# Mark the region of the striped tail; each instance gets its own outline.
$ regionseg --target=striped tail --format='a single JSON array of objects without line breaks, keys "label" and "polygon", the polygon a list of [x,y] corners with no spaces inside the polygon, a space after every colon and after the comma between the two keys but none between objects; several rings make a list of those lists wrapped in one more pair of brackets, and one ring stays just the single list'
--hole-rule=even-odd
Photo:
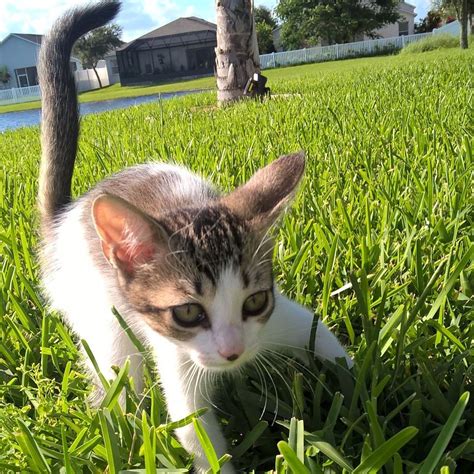
[{"label": "striped tail", "polygon": [[116,0],[109,0],[73,9],[57,20],[42,44],[38,69],[39,79],[42,95],[42,114],[41,133],[42,153],[38,197],[43,231],[49,228],[55,217],[71,199],[71,183],[76,156],[79,132],[79,118],[77,94],[74,78],[70,65],[70,56],[75,42],[83,35],[94,29],[104,25],[115,17],[120,8],[120,2]]}]

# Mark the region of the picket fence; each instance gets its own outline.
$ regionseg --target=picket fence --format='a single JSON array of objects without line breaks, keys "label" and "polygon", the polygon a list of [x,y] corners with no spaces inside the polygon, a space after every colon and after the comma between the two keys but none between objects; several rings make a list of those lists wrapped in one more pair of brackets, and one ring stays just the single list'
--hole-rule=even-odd
[{"label": "picket fence", "polygon": [[401,49],[406,45],[431,35],[433,33],[423,33],[419,34],[370,40],[349,43],[315,47],[260,55],[260,63],[261,69],[265,69],[298,64],[319,62],[381,54]]},{"label": "picket fence", "polygon": [[0,88],[0,105],[4,105],[30,101],[36,99],[40,99],[40,89],[39,84],[35,86],[17,88],[2,90]]}]

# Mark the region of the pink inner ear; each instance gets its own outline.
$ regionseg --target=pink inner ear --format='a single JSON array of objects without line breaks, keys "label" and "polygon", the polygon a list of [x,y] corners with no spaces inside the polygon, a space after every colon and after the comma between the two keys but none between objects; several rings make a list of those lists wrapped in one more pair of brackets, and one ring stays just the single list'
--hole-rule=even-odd
[{"label": "pink inner ear", "polygon": [[93,205],[93,217],[96,229],[101,241],[103,251],[106,258],[111,262],[127,272],[133,272],[137,265],[143,264],[152,259],[156,251],[156,246],[154,240],[154,234],[151,222],[140,211],[121,199],[110,195],[98,197]]}]

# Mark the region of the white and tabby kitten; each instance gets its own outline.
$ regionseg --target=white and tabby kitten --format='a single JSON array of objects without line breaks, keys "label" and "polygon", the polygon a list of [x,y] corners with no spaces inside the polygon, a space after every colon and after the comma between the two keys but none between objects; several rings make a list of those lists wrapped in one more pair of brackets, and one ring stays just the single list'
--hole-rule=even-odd
[{"label": "white and tabby kitten", "polygon": [[[210,403],[203,399],[195,378],[189,377],[191,364],[210,371],[232,371],[250,362],[263,349],[289,350],[301,356],[308,344],[313,318],[312,313],[282,296],[274,286],[271,257],[274,246],[268,232],[293,196],[304,170],[304,156],[299,154],[281,157],[256,173],[248,182],[227,195],[221,195],[207,182],[183,168],[166,164],[144,164],[127,169],[103,181],[75,201],[69,196],[80,128],[75,85],[69,66],[69,59],[74,42],[82,35],[112,19],[121,7],[118,1],[104,1],[96,4],[73,10],[57,21],[42,47],[39,70],[43,99],[41,174],[39,196],[42,226],[42,259],[43,281],[53,307],[61,311],[73,331],[88,342],[103,373],[110,378],[115,377],[111,366],[121,366],[128,357],[136,384],[140,384],[140,356],[112,313],[114,305],[140,338],[153,352],[171,418],[177,420]],[[334,336],[319,321],[316,338],[316,355],[331,360],[343,356],[351,366],[351,361]],[[194,455],[195,469],[203,473],[209,467],[192,426],[178,429],[177,435],[186,449]],[[205,427],[219,455],[226,451],[226,445],[213,412],[209,410],[204,417]],[[224,470],[231,473],[232,467],[228,464]]]}]

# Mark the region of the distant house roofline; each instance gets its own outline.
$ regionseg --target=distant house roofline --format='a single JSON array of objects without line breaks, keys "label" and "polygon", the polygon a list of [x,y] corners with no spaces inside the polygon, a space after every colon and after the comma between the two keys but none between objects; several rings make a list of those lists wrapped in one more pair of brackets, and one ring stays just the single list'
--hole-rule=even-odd
[{"label": "distant house roofline", "polygon": [[153,38],[164,37],[173,35],[206,30],[217,31],[217,25],[206,20],[193,16],[189,17],[181,17],[176,19],[141,36],[135,40],[151,39]]},{"label": "distant house roofline", "polygon": [[4,39],[0,41],[0,45],[1,45],[6,42],[9,38],[14,37],[18,38],[22,40],[36,45],[40,45],[42,41],[43,35],[35,34],[12,33],[10,33],[4,38]]},{"label": "distant house roofline", "polygon": [[[35,45],[36,46],[40,46],[45,35],[35,34],[12,33],[10,33],[1,41],[0,42],[0,46],[6,42],[9,38],[14,37],[18,38],[22,40]],[[82,64],[79,58],[75,57],[76,56],[71,56],[71,60],[78,62]]]},{"label": "distant house roofline", "polygon": [[131,41],[116,49],[116,51],[123,51],[131,47],[142,44],[148,40],[162,40],[163,42],[172,37],[190,35],[194,33],[211,32],[215,33],[217,30],[217,25],[206,20],[193,16],[189,17],[181,17],[174,20]]}]

